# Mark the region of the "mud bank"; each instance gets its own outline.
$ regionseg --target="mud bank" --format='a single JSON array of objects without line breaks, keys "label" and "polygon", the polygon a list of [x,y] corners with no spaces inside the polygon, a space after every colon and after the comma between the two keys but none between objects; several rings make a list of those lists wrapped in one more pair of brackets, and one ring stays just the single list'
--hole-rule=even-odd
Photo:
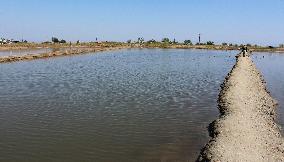
[{"label": "mud bank", "polygon": [[221,87],[222,89],[219,95],[219,108],[221,115],[217,120],[210,124],[209,131],[211,139],[201,152],[200,156],[198,157],[197,161],[211,161],[215,162],[232,161],[253,161],[257,162],[262,161],[284,161],[284,141],[280,133],[280,129],[275,122],[276,115],[275,110],[277,103],[270,95],[266,89],[264,80],[249,56],[243,57],[239,55],[237,57],[236,63],[231,72],[229,73]]},{"label": "mud bank", "polygon": [[98,52],[111,50],[115,50],[129,48],[129,46],[122,46],[118,47],[107,47],[89,48],[76,48],[72,49],[56,50],[52,52],[36,54],[30,54],[18,56],[4,56],[0,57],[0,63],[4,63],[20,61],[29,60],[39,59],[52,57],[65,56],[75,55],[79,54],[83,54],[93,52]]}]

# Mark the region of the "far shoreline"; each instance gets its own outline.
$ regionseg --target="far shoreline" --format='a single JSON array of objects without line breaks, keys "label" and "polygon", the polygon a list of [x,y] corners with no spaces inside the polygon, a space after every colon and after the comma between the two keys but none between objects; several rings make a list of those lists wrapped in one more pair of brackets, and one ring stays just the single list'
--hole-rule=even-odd
[{"label": "far shoreline", "polygon": [[[96,42],[97,43],[88,43],[70,44],[66,43],[62,44],[46,44],[26,43],[12,44],[0,45],[0,51],[23,50],[49,49],[52,49],[52,52],[31,54],[19,55],[0,56],[0,63],[4,63],[22,61],[32,60],[39,59],[54,57],[63,56],[67,56],[97,52],[112,50],[123,49],[144,49],[142,48],[149,49],[190,49],[205,50],[228,51],[240,50],[238,46],[209,45],[191,45],[177,44],[155,43],[133,43],[111,42],[104,42],[100,43]],[[266,53],[279,54],[284,54],[284,48],[259,47],[249,47],[250,51],[254,54],[266,52]]]},{"label": "far shoreline", "polygon": [[[135,43],[113,42],[103,42],[99,43],[89,42],[88,43],[70,44],[66,43],[62,44],[55,44],[33,43],[28,43],[10,44],[0,45],[0,52],[2,51],[19,50],[40,49],[51,48],[49,49],[76,48],[81,48],[106,47],[128,46],[131,48],[147,48],[152,49],[150,48],[171,49],[194,49],[215,50],[226,50],[224,51],[233,50],[240,50],[241,45],[239,46],[233,45],[235,46],[223,45],[187,45],[179,43],[178,44],[162,43]],[[284,48],[276,47],[269,47],[253,46],[249,46],[250,51],[255,52],[266,52],[284,54]]]}]

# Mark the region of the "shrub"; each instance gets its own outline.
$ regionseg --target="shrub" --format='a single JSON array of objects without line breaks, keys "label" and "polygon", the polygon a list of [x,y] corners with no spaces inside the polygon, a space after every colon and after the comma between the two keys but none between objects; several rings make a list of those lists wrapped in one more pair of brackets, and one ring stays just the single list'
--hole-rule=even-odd
[{"label": "shrub", "polygon": [[59,43],[59,39],[55,37],[52,37],[52,42],[55,43]]},{"label": "shrub", "polygon": [[214,42],[212,41],[207,41],[207,43],[205,44],[210,45],[214,45]]},{"label": "shrub", "polygon": [[190,40],[185,40],[184,43],[186,45],[192,45],[192,41]]},{"label": "shrub", "polygon": [[141,44],[145,43],[144,42],[144,38],[143,37],[139,37],[138,39],[138,43]]},{"label": "shrub", "polygon": [[163,38],[162,41],[164,43],[170,43],[170,39],[168,38]]},{"label": "shrub", "polygon": [[63,44],[66,43],[66,40],[63,40],[63,39],[59,42]]},{"label": "shrub", "polygon": [[153,39],[150,40],[146,42],[151,44],[153,43],[156,43],[157,41]]}]

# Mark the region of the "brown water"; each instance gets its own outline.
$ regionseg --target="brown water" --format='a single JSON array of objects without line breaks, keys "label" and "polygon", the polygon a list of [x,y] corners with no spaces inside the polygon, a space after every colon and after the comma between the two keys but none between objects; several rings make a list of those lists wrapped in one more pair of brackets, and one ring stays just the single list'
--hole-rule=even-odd
[{"label": "brown water", "polygon": [[207,125],[218,117],[218,113],[216,100],[219,92],[219,87],[235,62],[234,56],[237,52],[194,50],[161,50],[157,49],[145,50],[121,50],[69,57],[64,57],[5,64],[0,64],[0,161],[10,162],[19,162],[26,161],[33,162],[66,161],[71,162],[83,161],[116,162],[165,161],[169,162],[178,161],[195,161],[201,149],[208,141]]},{"label": "brown water", "polygon": [[29,49],[13,50],[8,50],[0,51],[0,57],[5,56],[17,56],[29,54],[36,54],[45,53],[52,52],[52,49],[48,48],[42,48],[38,49]]},{"label": "brown water", "polygon": [[[253,59],[259,69],[263,75],[264,78],[267,83],[267,87],[271,94],[277,101],[279,105],[278,106],[278,121],[281,127],[284,128],[284,54],[270,53],[256,53],[253,55]],[[284,131],[282,128],[282,132],[284,136]]]}]

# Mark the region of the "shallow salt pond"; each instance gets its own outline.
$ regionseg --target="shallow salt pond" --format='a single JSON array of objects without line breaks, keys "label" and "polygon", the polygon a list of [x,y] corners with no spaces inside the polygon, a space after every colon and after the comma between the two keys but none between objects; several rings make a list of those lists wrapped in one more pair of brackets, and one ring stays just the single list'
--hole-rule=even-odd
[{"label": "shallow salt pond", "polygon": [[208,124],[218,117],[217,100],[220,85],[234,64],[237,51],[178,50],[146,49],[132,49],[126,50],[112,51],[68,57],[61,57],[3,64],[0,65],[0,161],[27,161],[32,162],[43,161],[66,161],[70,162],[83,161],[131,162],[136,161],[195,161],[201,149],[209,139],[207,129]]},{"label": "shallow salt pond", "polygon": [[273,98],[277,100],[278,104],[277,110],[278,112],[278,122],[282,128],[282,132],[284,135],[284,129],[283,131],[284,125],[284,54],[278,53],[255,53],[253,56],[253,60],[257,66],[257,67],[261,72],[267,84],[268,91],[270,92]]}]

